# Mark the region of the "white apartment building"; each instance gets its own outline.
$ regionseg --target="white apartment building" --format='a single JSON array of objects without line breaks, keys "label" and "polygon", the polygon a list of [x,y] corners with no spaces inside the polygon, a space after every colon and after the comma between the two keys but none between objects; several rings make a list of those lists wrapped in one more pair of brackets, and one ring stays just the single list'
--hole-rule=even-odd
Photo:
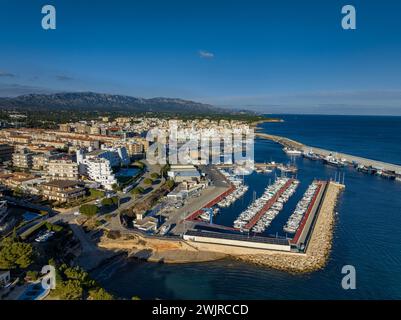
[{"label": "white apartment building", "polygon": [[85,165],[86,171],[87,176],[88,175],[89,179],[94,181],[100,183],[105,189],[112,190],[113,184],[117,183],[117,181],[114,174],[113,175],[112,167],[109,160],[102,158],[96,158],[92,157],[83,160],[83,164]]},{"label": "white apartment building", "polygon": [[105,159],[109,161],[111,167],[116,167],[120,166],[120,158],[118,154],[113,148],[112,152],[111,150],[101,149],[102,150],[98,150],[92,151],[86,154],[84,154],[84,158],[94,158],[101,159],[99,158]]},{"label": "white apartment building", "polygon": [[50,160],[47,165],[48,172],[47,173],[48,178],[58,180],[77,180],[78,178],[78,164],[75,162],[69,159],[60,159],[56,160]]},{"label": "white apartment building", "polygon": [[[98,158],[103,158],[109,160],[112,167],[115,167],[123,165],[128,165],[130,162],[130,158],[128,154],[127,149],[124,147],[102,147],[102,149],[97,151],[96,154]],[[91,153],[91,154],[95,154],[96,153]]]},{"label": "white apartment building", "polygon": [[25,168],[29,169],[32,168],[33,162],[33,153],[32,153],[26,149],[22,149],[18,151],[14,153],[13,152],[12,158],[13,166],[19,168]]},{"label": "white apartment building", "polygon": [[120,159],[121,165],[126,165],[130,164],[131,161],[126,148],[124,147],[118,147],[117,150],[118,155]]}]

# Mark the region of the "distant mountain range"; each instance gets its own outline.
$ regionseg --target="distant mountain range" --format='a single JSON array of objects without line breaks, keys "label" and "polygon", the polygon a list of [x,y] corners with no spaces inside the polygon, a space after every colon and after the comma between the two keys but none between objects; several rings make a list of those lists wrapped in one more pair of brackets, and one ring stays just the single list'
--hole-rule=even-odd
[{"label": "distant mountain range", "polygon": [[238,113],[243,111],[237,111],[215,107],[211,105],[197,102],[174,98],[153,98],[147,99],[121,95],[116,95],[87,92],[82,92],[78,93],[33,94],[24,95],[11,98],[0,98],[0,108],[11,109],[40,110],[82,110],[130,112],[138,113],[147,112],[198,114],[217,113]]}]

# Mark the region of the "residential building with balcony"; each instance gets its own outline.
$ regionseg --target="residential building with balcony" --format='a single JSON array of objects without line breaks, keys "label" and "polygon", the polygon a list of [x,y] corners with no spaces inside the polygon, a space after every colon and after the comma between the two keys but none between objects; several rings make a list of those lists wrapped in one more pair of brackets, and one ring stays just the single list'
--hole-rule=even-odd
[{"label": "residential building with balcony", "polygon": [[61,202],[66,202],[76,200],[84,196],[86,192],[84,188],[80,186],[79,181],[65,180],[54,180],[49,182],[41,184],[42,195],[47,199],[56,201]]},{"label": "residential building with balcony", "polygon": [[29,149],[23,148],[14,153],[13,152],[12,158],[13,166],[18,168],[31,169],[33,164],[33,155],[35,155],[28,150]]},{"label": "residential building with balcony", "polygon": [[117,183],[116,179],[111,166],[110,161],[104,158],[95,158],[91,157],[93,158],[88,158],[83,160],[83,165],[84,163],[86,169],[86,173],[89,179],[99,183],[106,189],[111,190],[113,189],[113,185]]},{"label": "residential building with balcony", "polygon": [[12,145],[4,144],[0,144],[0,163],[3,163],[4,161],[8,161],[12,159],[12,155],[14,152],[14,148]]},{"label": "residential building with balcony", "polygon": [[79,175],[78,172],[78,164],[75,162],[69,159],[54,159],[56,160],[51,160],[48,162],[47,169],[47,177],[51,179],[73,180],[77,180]]}]

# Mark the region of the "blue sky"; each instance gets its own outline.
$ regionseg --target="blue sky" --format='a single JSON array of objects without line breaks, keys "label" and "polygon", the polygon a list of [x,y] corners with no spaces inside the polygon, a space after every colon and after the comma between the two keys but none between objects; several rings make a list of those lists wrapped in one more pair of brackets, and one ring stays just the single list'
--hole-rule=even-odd
[{"label": "blue sky", "polygon": [[[168,96],[195,100],[222,106],[241,107],[265,112],[314,113],[401,114],[401,2],[393,0],[335,1],[310,0],[254,1],[217,0],[113,1],[64,0],[60,1],[12,0],[0,0],[0,97],[35,92],[73,91],[90,91],[123,94],[145,97]],[[41,27],[41,7],[45,4],[54,4],[57,10],[57,30],[45,32]],[[357,30],[342,30],[341,25],[341,6],[353,3],[357,12]]]}]

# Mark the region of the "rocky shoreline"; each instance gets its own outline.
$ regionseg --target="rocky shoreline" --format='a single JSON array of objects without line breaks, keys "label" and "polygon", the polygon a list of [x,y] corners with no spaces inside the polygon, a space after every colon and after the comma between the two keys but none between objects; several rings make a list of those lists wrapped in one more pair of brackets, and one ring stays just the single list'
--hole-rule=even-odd
[{"label": "rocky shoreline", "polygon": [[219,260],[225,258],[229,258],[289,272],[296,273],[306,273],[318,270],[324,267],[328,260],[332,246],[333,230],[335,219],[335,208],[338,197],[344,186],[333,182],[330,182],[317,219],[315,225],[314,230],[305,253],[285,252],[261,250],[255,250],[244,248],[238,248],[238,254],[227,253],[227,247],[223,245],[213,245],[197,243],[189,243],[180,239],[172,240],[168,239],[164,240],[155,238],[144,237],[139,234],[123,236],[118,239],[108,239],[105,235],[98,245],[104,249],[113,250],[120,250],[128,252],[128,257],[152,262],[163,263],[195,263]]}]

